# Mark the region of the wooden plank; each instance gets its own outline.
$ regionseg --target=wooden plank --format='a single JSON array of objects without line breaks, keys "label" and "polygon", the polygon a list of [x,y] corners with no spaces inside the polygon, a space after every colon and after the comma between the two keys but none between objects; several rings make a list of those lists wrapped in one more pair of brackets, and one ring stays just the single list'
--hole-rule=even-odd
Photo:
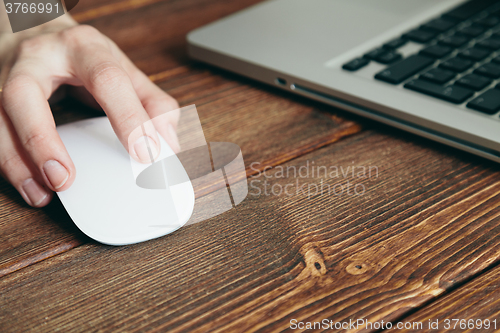
[{"label": "wooden plank", "polygon": [[[141,70],[150,75],[152,80],[156,82],[169,78],[173,75],[192,67],[198,68],[198,65],[189,59],[186,53],[186,35],[194,29],[257,3],[261,0],[249,0],[227,3],[220,1],[194,0],[181,2],[164,0],[160,3],[156,0],[121,0],[119,4],[133,3],[140,2],[146,6],[139,11],[135,10],[111,12],[104,17],[99,15],[89,20],[83,20],[74,15],[79,21],[93,26],[97,28],[116,42]],[[85,4],[91,8],[84,7],[78,15],[92,16],[88,11],[99,5],[91,2]],[[108,0],[102,5],[107,8],[111,8],[116,5],[116,0]],[[153,34],[155,39],[144,38]],[[150,5],[146,5],[148,1],[153,1]],[[78,4],[77,8],[83,8]],[[102,10],[98,8],[94,10]]]},{"label": "wooden plank", "polygon": [[55,202],[42,210],[29,209],[16,190],[4,180],[0,178],[0,237],[2,241],[0,249],[0,277],[39,261],[78,246],[81,242],[80,233],[65,213]]},{"label": "wooden plank", "polygon": [[172,74],[168,71],[176,70],[180,63],[192,65],[186,54],[186,46],[185,37],[187,33],[194,29],[257,3],[262,0],[249,0],[229,2],[202,0],[176,1],[170,0],[107,0],[101,5],[92,1],[83,6],[80,2],[72,12],[74,18],[81,23],[92,25],[115,41],[136,64],[142,70],[148,74],[156,76],[152,78],[156,82],[160,76],[165,78]]},{"label": "wooden plank", "polygon": [[[137,51],[133,60],[157,82],[162,82],[161,87],[178,99],[182,105],[197,104],[203,122],[207,124],[207,138],[212,141],[232,141],[239,144],[248,158],[277,163],[299,156],[317,147],[328,144],[360,130],[359,125],[321,114],[324,108],[313,102],[302,103],[302,99],[290,100],[276,91],[230,74],[190,62],[185,55],[185,34],[192,28],[249,5],[256,1],[244,1],[229,3],[199,1],[165,1],[144,8],[140,11],[109,13],[90,22],[123,44],[123,35],[115,29],[129,29],[132,25],[130,19],[134,17],[137,31],[133,36]],[[27,206],[9,185],[4,182],[0,184],[0,204],[10,215],[5,214],[0,220],[5,226],[0,232],[2,239],[11,239],[0,247],[0,276],[4,275],[55,254],[63,252],[80,244],[85,239],[68,221],[59,223],[50,217],[63,210],[57,200],[49,209],[35,210]],[[94,116],[99,114],[71,101],[65,101],[53,107],[57,123],[61,124]],[[99,5],[109,9],[116,3],[112,0],[100,4],[93,2],[79,4],[74,8],[82,13]],[[144,44],[138,34],[149,35],[151,30],[155,30],[160,41],[152,44]],[[129,4],[138,2],[124,1]],[[208,193],[209,189],[199,195]],[[187,23],[181,24],[184,19]]]},{"label": "wooden plank", "polygon": [[102,2],[82,0],[77,5],[70,13],[77,22],[83,23],[90,20],[100,18],[114,14],[120,13],[126,11],[132,11],[145,6],[152,5],[163,0],[109,0]]},{"label": "wooden plank", "polygon": [[186,34],[194,29],[254,4],[261,0],[220,1],[204,0],[186,0],[184,1],[165,1],[157,2],[153,5],[141,7],[134,10],[126,11],[109,16],[86,21],[85,23],[94,26],[116,42],[119,47],[126,51],[141,49],[148,45],[164,45],[164,49],[176,47],[185,48],[185,42]]},{"label": "wooden plank", "polygon": [[[289,162],[250,180],[250,195],[238,207],[210,220],[183,228],[171,235],[138,245],[117,248],[93,244],[87,244],[4,277],[0,282],[2,304],[10,304],[0,309],[0,318],[6,329],[90,329],[138,331],[142,330],[206,332],[247,331],[275,331],[289,328],[291,320],[318,321],[327,318],[334,321],[365,318],[371,321],[393,321],[497,263],[500,251],[500,186],[498,166],[437,145],[435,150],[428,149],[428,142],[411,136],[396,138],[371,131],[361,133]],[[344,185],[346,190],[349,181],[351,192],[338,195],[325,189],[320,193],[308,195],[307,187]],[[267,192],[292,184],[288,195],[257,195],[257,188],[264,192],[264,180],[268,180]],[[379,168],[370,177],[362,178],[360,166]],[[312,165],[328,167],[329,174],[311,172]],[[356,185],[364,185],[363,195],[352,195]],[[302,177],[293,177],[293,170],[302,171]],[[342,171],[356,165],[356,173]],[[291,170],[288,178],[284,178],[285,170]],[[332,173],[336,166],[339,174]]]},{"label": "wooden plank", "polygon": [[[194,82],[187,82],[172,90],[173,95],[180,100],[182,105],[197,103],[200,116],[206,130],[205,134],[208,141],[226,141],[240,144],[249,168],[251,161],[274,163],[293,158],[320,146],[325,145],[361,130],[358,125],[325,115],[317,104],[312,102],[298,102],[281,95],[234,81],[218,75],[206,75],[202,83],[194,77]],[[83,239],[76,230],[67,228],[72,222],[64,222],[66,227],[62,228],[51,217],[53,211],[58,212],[64,210],[57,202],[48,209],[38,210],[27,207],[11,187],[4,182],[0,185],[3,190],[0,194],[1,212],[11,212],[0,218],[0,223],[7,225],[0,232],[0,237],[12,240],[0,247],[0,276],[79,245]],[[54,110],[57,121],[60,124],[97,115],[80,105],[70,101],[65,101]]]},{"label": "wooden plank", "polygon": [[[225,3],[221,1],[193,0],[182,2],[182,6],[178,6],[174,0],[109,0],[101,1],[89,0],[80,2],[71,12],[72,16],[80,23],[93,25],[105,34],[111,37],[143,71],[154,76],[152,80],[157,81],[159,77],[167,78],[172,70],[176,71],[180,61],[185,64],[191,62],[187,57],[186,52],[185,37],[188,32],[200,26],[218,19],[257,3],[262,0],[249,0]],[[115,29],[121,30],[126,29],[138,30],[132,35],[138,38],[131,44],[127,42],[127,37]],[[138,35],[139,32],[148,35],[155,30],[157,39],[154,43],[147,43],[146,39]],[[133,18],[137,25],[131,26],[129,19]],[[142,7],[147,7],[141,9],[140,18],[137,10]],[[175,19],[165,19],[166,15],[170,16]],[[152,20],[151,15],[155,16]],[[168,31],[168,35],[164,33]]]},{"label": "wooden plank", "polygon": [[91,11],[92,11],[103,6],[105,6],[116,5],[120,3],[129,0],[79,0],[77,4],[70,12],[70,13],[74,18],[77,14],[80,15],[89,15],[84,13]]},{"label": "wooden plank", "polygon": [[[103,1],[93,0],[80,0],[76,6],[70,11],[71,16],[79,23],[88,23],[91,21],[102,19],[110,16],[119,17],[120,14],[127,12],[133,13],[136,11],[145,7],[153,7],[161,2],[168,6],[175,6],[175,0],[107,0]],[[263,1],[261,0],[247,0],[231,3],[227,3],[225,9],[227,14],[222,14],[219,12],[217,18],[221,17],[254,4]],[[199,4],[201,0],[193,0],[189,1],[183,1],[184,5],[193,7]],[[209,6],[209,10],[204,13],[210,15],[214,10]],[[216,10],[224,10],[222,7]]]},{"label": "wooden plank", "polygon": [[416,331],[413,329],[420,325],[424,328],[434,328],[442,330],[466,332],[488,331],[488,332],[500,330],[500,266],[497,266],[492,269],[482,274],[468,282],[415,313],[404,320],[402,325],[406,324],[408,329],[399,331],[405,332]]}]

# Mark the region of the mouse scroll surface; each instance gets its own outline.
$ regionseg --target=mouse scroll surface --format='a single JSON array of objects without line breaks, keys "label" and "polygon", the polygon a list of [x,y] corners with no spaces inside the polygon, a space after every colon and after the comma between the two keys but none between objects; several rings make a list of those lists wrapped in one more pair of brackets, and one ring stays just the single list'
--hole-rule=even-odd
[{"label": "mouse scroll surface", "polygon": [[[76,179],[68,190],[57,193],[69,215],[82,232],[101,243],[112,245],[123,245],[141,242],[168,234],[183,226],[190,218],[193,211],[195,199],[193,187],[181,163],[169,146],[160,135],[161,154],[154,164],[141,164],[131,158],[116,136],[107,117],[99,117],[60,126],[57,129],[76,167]],[[169,185],[169,177],[172,178],[172,172],[168,173],[161,161],[167,158],[175,167],[175,175],[177,180]],[[144,174],[148,175],[145,182]],[[180,177],[183,181],[179,182]]]}]

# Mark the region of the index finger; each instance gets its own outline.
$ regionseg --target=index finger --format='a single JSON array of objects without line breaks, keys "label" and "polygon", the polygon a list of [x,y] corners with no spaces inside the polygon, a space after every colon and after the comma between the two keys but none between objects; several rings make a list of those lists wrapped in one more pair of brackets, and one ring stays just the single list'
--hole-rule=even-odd
[{"label": "index finger", "polygon": [[[114,57],[101,34],[91,27],[83,29],[80,25],[78,34],[87,33],[91,35],[95,33],[99,34],[97,40],[101,39],[104,43],[88,43],[89,40],[96,40],[96,36],[76,37],[86,41],[82,47],[77,43],[69,53],[70,66],[76,77],[80,79],[87,90],[91,93],[107,115],[116,134],[123,145],[127,149],[131,156],[144,163],[150,163],[159,155],[160,147],[159,139],[150,119],[135,91],[130,78],[118,60]],[[142,132],[133,130],[142,126]]]}]

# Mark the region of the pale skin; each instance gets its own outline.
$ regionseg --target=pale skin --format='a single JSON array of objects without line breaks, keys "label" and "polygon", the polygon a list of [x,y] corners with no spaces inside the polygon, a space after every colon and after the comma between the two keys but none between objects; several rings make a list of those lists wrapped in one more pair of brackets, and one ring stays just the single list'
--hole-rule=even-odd
[{"label": "pale skin", "polygon": [[147,142],[155,156],[159,155],[157,130],[175,152],[180,150],[176,133],[179,111],[171,112],[161,129],[145,126],[147,138],[133,129],[153,118],[179,107],[176,101],[150,81],[111,40],[92,27],[78,24],[67,14],[55,20],[24,32],[0,34],[0,172],[17,190],[30,206],[43,207],[51,201],[54,191],[63,191],[69,188],[77,176],[75,167],[57,132],[48,100],[58,88],[67,84],[74,94],[91,106],[100,107],[106,113],[119,140],[132,157],[140,162],[151,163],[145,142]]}]

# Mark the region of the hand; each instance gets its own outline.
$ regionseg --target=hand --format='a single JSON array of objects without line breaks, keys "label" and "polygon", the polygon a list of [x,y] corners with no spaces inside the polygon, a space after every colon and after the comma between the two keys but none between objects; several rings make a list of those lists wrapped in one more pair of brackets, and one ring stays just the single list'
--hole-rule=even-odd
[{"label": "hand", "polygon": [[[28,204],[34,207],[42,207],[49,203],[55,191],[64,191],[70,187],[76,176],[76,170],[55,128],[55,123],[48,102],[54,91],[64,84],[79,88],[90,102],[97,102],[107,115],[117,136],[132,157],[141,162],[150,162],[144,137],[133,130],[153,117],[178,108],[177,102],[150,81],[124,54],[112,41],[90,26],[78,25],[66,14],[65,18],[55,19],[50,29],[42,26],[33,34],[9,34],[9,42],[0,43],[0,62],[1,66],[0,85],[3,89],[0,96],[0,172],[19,192]],[[179,112],[170,112],[169,121],[161,128],[145,128],[152,150],[160,146],[156,130],[161,134],[174,151],[180,151],[176,130]]]}]

